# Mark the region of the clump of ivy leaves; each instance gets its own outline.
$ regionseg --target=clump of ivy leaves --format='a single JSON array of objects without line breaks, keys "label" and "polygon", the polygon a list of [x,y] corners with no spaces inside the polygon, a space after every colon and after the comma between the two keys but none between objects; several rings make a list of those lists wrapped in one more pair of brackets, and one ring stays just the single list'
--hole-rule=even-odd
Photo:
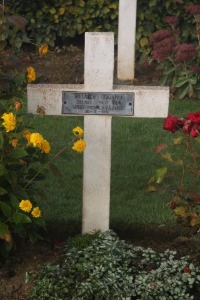
[{"label": "clump of ivy leaves", "polygon": [[[45,300],[49,299],[96,300],[149,299],[149,300],[162,299],[180,299],[187,300],[194,299],[193,295],[195,293],[200,281],[200,270],[191,263],[186,257],[178,258],[175,251],[167,250],[163,253],[157,253],[150,248],[145,248],[138,246],[133,246],[119,239],[113,231],[108,231],[103,233],[97,232],[76,237],[69,242],[65,249],[65,253],[58,264],[48,264],[39,268],[38,272],[34,273],[34,286],[30,294],[30,300],[38,299]],[[29,274],[26,277],[28,280]]]}]

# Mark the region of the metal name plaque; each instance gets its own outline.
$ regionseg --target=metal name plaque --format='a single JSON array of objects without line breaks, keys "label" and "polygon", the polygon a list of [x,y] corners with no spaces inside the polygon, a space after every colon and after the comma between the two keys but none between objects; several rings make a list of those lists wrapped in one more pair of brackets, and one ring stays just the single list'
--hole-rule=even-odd
[{"label": "metal name plaque", "polygon": [[62,91],[62,114],[93,115],[122,115],[126,116],[134,114],[134,93],[118,93],[110,92],[106,93],[96,92],[70,92]]}]

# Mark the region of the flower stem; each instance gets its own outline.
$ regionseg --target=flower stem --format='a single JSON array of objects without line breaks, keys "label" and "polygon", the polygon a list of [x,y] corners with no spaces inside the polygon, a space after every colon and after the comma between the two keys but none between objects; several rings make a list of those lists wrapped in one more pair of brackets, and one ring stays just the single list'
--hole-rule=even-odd
[{"label": "flower stem", "polygon": [[42,166],[39,170],[33,177],[25,186],[24,189],[26,189],[34,180],[40,173],[45,167],[47,164],[48,164],[61,154],[67,149],[67,146],[66,146],[63,148],[54,155],[50,160],[51,161],[49,161]]}]

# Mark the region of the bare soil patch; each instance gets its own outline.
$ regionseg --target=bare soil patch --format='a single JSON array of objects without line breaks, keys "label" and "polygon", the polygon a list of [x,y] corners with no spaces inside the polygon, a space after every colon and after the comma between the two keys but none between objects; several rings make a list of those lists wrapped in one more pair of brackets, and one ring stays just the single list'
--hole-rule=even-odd
[{"label": "bare soil patch", "polygon": [[[46,56],[42,57],[39,54],[35,49],[31,51],[31,49],[25,49],[23,53],[15,54],[10,50],[5,51],[0,54],[0,70],[5,73],[9,75],[15,75],[19,73],[26,74],[26,68],[31,66],[35,69],[37,77],[35,83],[68,84],[80,84],[84,83],[84,52],[83,47],[78,47],[71,45],[67,47],[60,49],[55,49],[52,53],[50,50]],[[130,80],[127,84],[142,85],[158,85],[161,75],[161,73],[156,69],[156,65],[153,63],[144,62],[146,63],[140,64],[136,63],[135,74],[135,79],[131,82]],[[116,78],[116,70],[117,58],[115,58],[115,76],[114,83],[120,83]]]}]

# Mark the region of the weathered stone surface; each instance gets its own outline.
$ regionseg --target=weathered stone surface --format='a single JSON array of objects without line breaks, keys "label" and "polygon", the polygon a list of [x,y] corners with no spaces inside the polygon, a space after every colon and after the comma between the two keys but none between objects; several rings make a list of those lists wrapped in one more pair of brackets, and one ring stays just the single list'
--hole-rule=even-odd
[{"label": "weathered stone surface", "polygon": [[110,32],[104,33],[97,32],[89,33],[87,32],[85,35],[85,41],[84,64],[84,83],[85,89],[92,89],[93,91],[97,91],[112,90],[113,86],[114,59],[114,34]]}]

